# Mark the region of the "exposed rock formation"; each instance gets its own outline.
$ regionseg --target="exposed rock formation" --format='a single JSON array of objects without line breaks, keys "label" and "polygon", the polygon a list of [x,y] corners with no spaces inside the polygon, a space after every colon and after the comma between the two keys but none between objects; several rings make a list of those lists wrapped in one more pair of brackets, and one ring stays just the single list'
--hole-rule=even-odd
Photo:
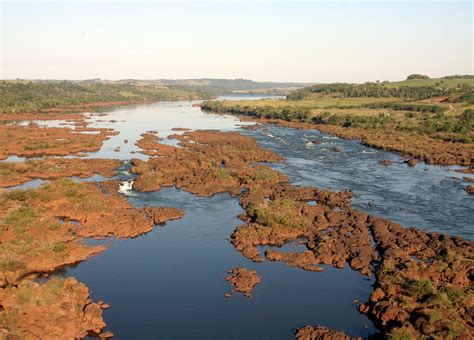
[{"label": "exposed rock formation", "polygon": [[34,179],[56,179],[64,177],[70,177],[75,176],[83,178],[89,177],[95,174],[99,174],[105,177],[112,177],[116,174],[114,170],[122,163],[118,160],[100,159],[57,158],[47,158],[38,160],[32,160],[24,162],[0,162],[0,187],[5,187],[16,186]]},{"label": "exposed rock formation", "polygon": [[[251,297],[251,293],[253,289],[257,284],[261,283],[261,278],[258,276],[256,271],[243,268],[235,268],[231,270],[230,269],[229,274],[226,278],[227,281],[234,286],[233,290],[227,293],[227,294],[232,294],[233,291],[242,292],[246,297]],[[230,297],[229,295],[225,297]]]},{"label": "exposed rock formation", "polygon": [[0,335],[6,339],[71,339],[84,338],[89,334],[100,334],[105,325],[102,315],[102,309],[98,304],[91,302],[88,288],[73,278],[62,279],[54,278],[41,284],[28,280],[23,280],[19,285],[0,289],[0,300],[3,307],[0,311]]}]

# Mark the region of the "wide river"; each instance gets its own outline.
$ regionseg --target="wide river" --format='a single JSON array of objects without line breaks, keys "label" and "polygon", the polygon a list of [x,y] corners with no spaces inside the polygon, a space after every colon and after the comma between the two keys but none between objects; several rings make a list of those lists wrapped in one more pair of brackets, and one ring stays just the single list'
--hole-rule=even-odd
[{"label": "wide river", "polygon": [[[65,268],[59,275],[74,276],[89,286],[93,299],[106,301],[112,307],[103,314],[109,328],[117,339],[179,339],[183,338],[216,339],[291,339],[295,328],[309,324],[325,326],[343,331],[353,336],[364,336],[377,331],[369,320],[358,312],[354,299],[367,300],[374,281],[348,268],[336,269],[326,266],[325,271],[317,273],[287,267],[277,262],[253,263],[234,249],[227,238],[241,222],[236,216],[243,212],[236,199],[224,193],[205,199],[170,187],[154,193],[126,192],[127,197],[133,205],[171,206],[185,210],[184,218],[156,228],[148,234],[129,240],[112,239],[88,242],[109,244],[108,250],[72,268]],[[359,142],[343,140],[313,131],[306,131],[270,126],[266,129],[240,132],[253,137],[264,147],[273,149],[286,159],[273,167],[287,174],[295,185],[325,187],[333,190],[350,189],[354,192],[353,206],[372,214],[378,215],[405,225],[474,239],[474,200],[463,189],[462,175],[451,168],[419,164],[409,168],[400,156],[363,146]],[[110,109],[107,116],[91,116],[92,126],[111,127],[121,132],[104,143],[103,149],[89,157],[130,159],[134,157],[146,159],[133,144],[146,130],[157,130],[164,142],[176,145],[176,141],[166,139],[174,127],[202,129],[238,130],[241,123],[233,117],[207,114],[192,106],[193,102],[164,102],[153,104]],[[236,294],[229,300],[223,296],[231,287],[224,279],[228,270],[240,266],[257,270],[263,282],[255,288],[251,299]],[[130,165],[125,162],[119,177],[125,180],[132,177],[127,171]],[[393,160],[393,166],[382,166],[377,163],[384,159]],[[338,146],[342,152],[330,152],[332,146]],[[322,141],[318,146],[308,142],[315,139]],[[117,145],[121,147],[120,153],[113,151]],[[288,249],[298,249],[287,244]]]}]

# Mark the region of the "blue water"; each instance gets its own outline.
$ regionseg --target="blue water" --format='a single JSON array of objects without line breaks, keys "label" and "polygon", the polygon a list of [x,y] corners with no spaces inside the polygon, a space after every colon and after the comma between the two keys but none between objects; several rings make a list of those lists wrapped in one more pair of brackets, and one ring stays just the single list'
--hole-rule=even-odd
[{"label": "blue water", "polygon": [[[352,335],[364,335],[375,330],[368,319],[357,312],[356,306],[352,301],[357,298],[366,299],[371,292],[371,280],[349,269],[335,269],[328,267],[321,273],[308,272],[275,262],[256,264],[245,258],[232,247],[227,238],[241,222],[235,216],[243,212],[236,199],[226,194],[220,194],[210,198],[201,198],[173,188],[167,188],[151,194],[138,194],[128,198],[135,205],[165,205],[183,208],[187,214],[183,219],[167,223],[164,227],[157,227],[149,234],[130,240],[95,241],[109,245],[109,249],[102,254],[63,271],[62,275],[75,277],[86,284],[91,290],[93,299],[106,301],[112,307],[103,313],[108,327],[119,339],[184,339],[190,337],[208,339],[291,339],[295,328],[309,324],[321,324],[338,329],[342,329]],[[223,294],[231,288],[225,277],[229,269],[240,267],[255,269],[262,278],[262,283],[256,286],[250,299],[236,292],[231,299],[226,299]]]},{"label": "blue water", "polygon": [[[245,130],[241,132],[257,139],[263,147],[274,150],[286,159],[282,164],[275,164],[274,168],[289,175],[293,184],[301,186],[314,186],[334,190],[351,189],[354,193],[353,206],[371,214],[380,216],[407,226],[413,226],[446,234],[455,235],[474,240],[474,197],[469,195],[463,190],[467,183],[459,179],[473,176],[452,171],[459,167],[445,167],[427,164],[420,162],[414,167],[406,166],[402,157],[396,154],[367,147],[358,142],[332,137],[313,130],[304,131],[267,125],[265,130]],[[385,159],[391,160],[393,164],[389,166],[381,166],[378,162]],[[339,147],[342,152],[334,152],[329,149],[335,146]],[[316,145],[308,142],[316,139],[323,143]]]},{"label": "blue water", "polygon": [[[371,322],[357,311],[354,299],[367,300],[373,281],[351,270],[326,267],[324,272],[308,272],[276,262],[252,263],[234,249],[228,238],[236,227],[242,223],[236,216],[242,212],[237,199],[223,193],[210,198],[198,197],[173,188],[167,188],[155,193],[131,193],[126,198],[136,206],[171,206],[185,210],[184,218],[155,228],[152,232],[130,240],[88,240],[87,243],[106,243],[110,249],[74,267],[62,270],[58,275],[75,276],[89,287],[94,300],[104,300],[112,306],[104,312],[105,321],[117,339],[181,339],[193,337],[202,339],[291,339],[295,328],[308,324],[325,326],[344,331],[352,336],[363,336],[376,331]],[[474,239],[474,226],[471,217],[474,206],[474,199],[462,190],[466,183],[455,179],[466,175],[447,170],[451,168],[419,164],[413,168],[407,166],[398,155],[369,148],[358,143],[324,135],[316,131],[303,131],[269,126],[268,130],[242,131],[258,140],[263,147],[271,148],[287,159],[273,167],[287,174],[295,185],[325,187],[333,190],[350,189],[354,192],[353,205],[369,213],[381,216],[403,224]],[[240,123],[234,117],[205,114],[191,102],[176,102],[109,109],[107,117],[91,116],[92,126],[116,128],[121,134],[111,138],[100,151],[89,156],[126,159],[134,157],[147,158],[139,154],[134,144],[146,130],[157,130],[161,138],[175,132],[172,127],[186,127],[194,129],[208,129],[237,130]],[[236,293],[230,300],[223,296],[231,287],[225,279],[228,270],[239,266],[256,269],[263,282],[255,287],[251,300]],[[117,175],[123,180],[130,178],[127,162]],[[390,159],[395,163],[388,167],[377,164],[381,159]],[[303,246],[286,245],[284,250],[301,251]],[[342,152],[330,152],[331,145],[340,147]],[[307,144],[315,138],[323,142],[319,145]],[[24,187],[35,187],[41,182],[32,182]],[[112,151],[118,145],[122,146],[120,152]],[[114,118],[118,123],[109,123]],[[129,144],[122,142],[127,137]]]}]

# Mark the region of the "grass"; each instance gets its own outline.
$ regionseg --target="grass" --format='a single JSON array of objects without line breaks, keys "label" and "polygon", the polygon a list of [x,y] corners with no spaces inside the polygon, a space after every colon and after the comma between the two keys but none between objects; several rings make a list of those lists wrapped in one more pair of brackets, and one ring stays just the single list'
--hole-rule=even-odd
[{"label": "grass", "polygon": [[7,225],[13,227],[15,234],[20,234],[25,232],[29,227],[37,218],[37,216],[35,212],[30,206],[26,205],[22,205],[17,209],[10,213],[5,217],[3,221],[3,225]]},{"label": "grass", "polygon": [[417,300],[421,299],[430,294],[433,292],[433,285],[431,281],[423,279],[419,280],[410,280],[406,282],[404,286],[405,292],[407,295]]},{"label": "grass", "polygon": [[416,338],[412,335],[412,333],[403,328],[398,328],[393,330],[392,330],[388,336],[388,339],[391,340],[411,340]]},{"label": "grass", "polygon": [[313,222],[308,217],[301,213],[301,209],[295,205],[294,201],[287,199],[277,199],[269,203],[268,206],[262,207],[250,207],[248,213],[256,222],[266,227],[273,228],[288,227],[301,228]]}]

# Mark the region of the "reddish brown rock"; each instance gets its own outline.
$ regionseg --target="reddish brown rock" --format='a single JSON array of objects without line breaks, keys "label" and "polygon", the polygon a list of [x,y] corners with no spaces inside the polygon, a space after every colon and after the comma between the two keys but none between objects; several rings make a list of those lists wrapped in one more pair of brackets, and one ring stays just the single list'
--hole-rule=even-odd
[{"label": "reddish brown rock", "polygon": [[105,140],[109,139],[109,136],[117,133],[107,129],[94,129],[88,128],[83,130],[91,131],[91,130],[99,132],[95,134],[85,133],[81,133],[80,129],[75,130],[68,128],[46,127],[41,127],[35,124],[31,124],[27,126],[15,125],[0,125],[0,160],[12,155],[23,157],[48,156],[57,156],[76,155],[85,152],[91,152],[98,151]]},{"label": "reddish brown rock", "polygon": [[105,326],[101,309],[97,304],[90,302],[89,291],[86,286],[78,282],[74,278],[60,279],[55,278],[41,284],[28,280],[22,281],[18,286],[1,289],[1,297],[2,309],[0,313],[0,327],[3,331],[3,335],[8,339],[19,338],[31,339],[35,338],[44,339],[70,339],[83,338],[90,333],[100,333]]},{"label": "reddish brown rock", "polygon": [[0,235],[0,243],[4,246],[0,250],[0,286],[10,283],[15,283],[27,274],[50,272],[62,266],[81,261],[104,250],[105,246],[86,246],[80,239],[84,237],[103,237],[114,236],[118,238],[134,237],[152,230],[155,224],[182,217],[183,212],[172,208],[152,208],[136,209],[122,196],[117,194],[117,182],[82,183],[61,179],[54,182],[43,185],[37,189],[11,191],[0,194],[0,220],[3,231]]},{"label": "reddish brown rock", "polygon": [[311,251],[307,251],[300,253],[294,253],[290,252],[284,253],[273,250],[268,250],[265,252],[265,256],[268,260],[275,261],[283,261],[287,266],[298,267],[308,271],[314,271],[316,272],[325,270],[320,266],[316,265],[320,263]]},{"label": "reddish brown rock", "polygon": [[393,164],[394,163],[390,160],[385,160],[387,159],[379,161],[380,166],[381,165],[388,166]]},{"label": "reddish brown rock", "polygon": [[98,159],[57,158],[46,158],[38,160],[32,160],[24,162],[0,162],[0,187],[7,187],[19,185],[34,179],[47,179],[51,180],[66,177],[76,176],[81,178],[85,178],[97,174],[106,177],[113,177],[115,174],[115,169],[122,163],[118,160]]},{"label": "reddish brown rock", "polygon": [[159,224],[164,223],[167,221],[179,219],[184,216],[184,211],[178,209],[167,207],[146,207],[141,209],[152,219],[155,224]]},{"label": "reddish brown rock", "polygon": [[230,269],[229,274],[226,278],[227,281],[234,286],[235,291],[244,293],[249,298],[253,289],[257,284],[261,283],[261,278],[258,276],[256,271],[243,268],[235,268],[231,270]]},{"label": "reddish brown rock", "polygon": [[354,339],[361,340],[361,337],[354,338],[348,337],[345,333],[337,331],[332,330],[326,327],[318,326],[314,328],[311,326],[306,326],[301,328],[296,331],[295,338],[299,340],[349,340]]}]

